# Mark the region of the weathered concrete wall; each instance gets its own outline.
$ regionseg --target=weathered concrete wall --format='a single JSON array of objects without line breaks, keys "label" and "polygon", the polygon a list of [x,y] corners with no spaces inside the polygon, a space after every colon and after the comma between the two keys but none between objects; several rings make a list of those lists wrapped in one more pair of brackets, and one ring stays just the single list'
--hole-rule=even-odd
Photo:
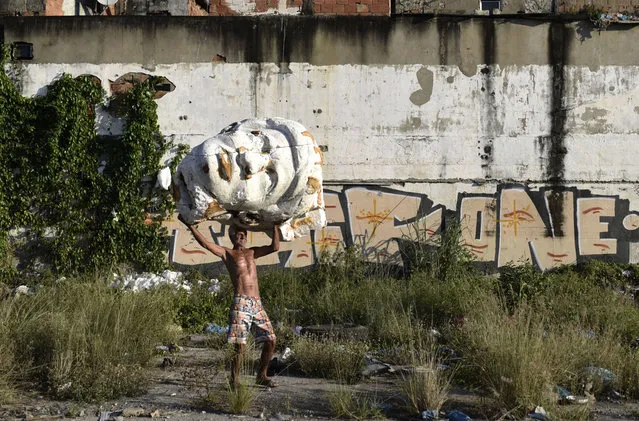
[{"label": "weathered concrete wall", "polygon": [[[440,233],[445,215],[455,215],[463,221],[465,245],[485,263],[496,266],[527,259],[544,268],[603,255],[621,261],[637,261],[639,193],[634,185],[639,176],[639,154],[635,146],[639,129],[639,45],[635,42],[639,29],[594,31],[584,22],[488,19],[350,18],[115,18],[77,19],[0,19],[6,41],[33,41],[35,60],[8,67],[25,95],[34,95],[62,72],[97,75],[109,92],[110,82],[130,71],[166,76],[177,88],[158,101],[161,130],[177,141],[196,145],[232,122],[249,117],[280,116],[298,121],[308,127],[325,151],[324,180],[329,193],[331,226],[311,237],[287,245],[291,250],[278,256],[281,263],[302,266],[312,263],[314,254],[341,241],[361,245],[372,259],[397,259],[397,245],[392,239],[409,233],[410,225],[420,220],[427,235]],[[176,230],[171,257],[175,262],[189,263],[213,258],[198,249],[177,223],[167,223]],[[122,123],[102,114],[98,130],[117,135]]]}]

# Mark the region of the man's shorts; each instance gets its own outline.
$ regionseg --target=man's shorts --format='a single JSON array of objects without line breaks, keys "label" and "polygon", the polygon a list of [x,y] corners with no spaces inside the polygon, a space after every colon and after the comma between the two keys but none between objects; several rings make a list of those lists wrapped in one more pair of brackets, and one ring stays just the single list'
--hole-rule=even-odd
[{"label": "man's shorts", "polygon": [[274,330],[266,312],[265,311],[259,298],[251,297],[244,295],[235,295],[230,309],[229,322],[229,329],[227,337],[229,343],[246,344],[251,325],[255,325],[255,339],[256,343],[263,342],[269,340],[275,340]]}]

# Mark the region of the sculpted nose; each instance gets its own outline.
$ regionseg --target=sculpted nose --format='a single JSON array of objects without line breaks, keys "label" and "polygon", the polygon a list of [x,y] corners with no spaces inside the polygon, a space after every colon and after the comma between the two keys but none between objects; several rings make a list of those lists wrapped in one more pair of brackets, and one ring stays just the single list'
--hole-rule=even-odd
[{"label": "sculpted nose", "polygon": [[270,160],[270,155],[246,150],[247,151],[241,151],[238,156],[238,162],[243,172],[246,179],[250,179],[253,175],[259,172],[264,171]]}]

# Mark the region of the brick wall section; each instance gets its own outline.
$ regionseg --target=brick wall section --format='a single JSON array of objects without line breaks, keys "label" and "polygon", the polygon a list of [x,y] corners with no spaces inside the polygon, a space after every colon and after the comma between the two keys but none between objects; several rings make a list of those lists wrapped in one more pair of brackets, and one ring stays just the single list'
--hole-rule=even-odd
[{"label": "brick wall section", "polygon": [[313,11],[315,15],[351,15],[374,16],[390,16],[390,0],[314,0]]},{"label": "brick wall section", "polygon": [[[313,0],[313,14],[318,15],[351,15],[374,16],[390,16],[390,0]],[[267,13],[279,10],[281,0],[211,0],[208,10],[208,15],[215,16],[223,16],[247,14],[256,14]],[[198,16],[207,15],[207,11],[197,4],[195,0],[189,0],[189,15],[194,16]],[[286,0],[286,8],[301,11],[304,0]],[[252,9],[251,13],[241,13],[237,11],[241,9]]]}]

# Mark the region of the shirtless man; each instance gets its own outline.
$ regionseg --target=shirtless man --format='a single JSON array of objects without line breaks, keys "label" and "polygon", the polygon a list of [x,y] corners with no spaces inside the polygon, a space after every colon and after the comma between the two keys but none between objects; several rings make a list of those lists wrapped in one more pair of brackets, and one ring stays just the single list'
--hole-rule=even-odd
[{"label": "shirtless man", "polygon": [[228,343],[235,343],[235,354],[232,361],[231,374],[231,387],[236,388],[239,384],[239,372],[246,346],[247,338],[251,325],[255,323],[256,329],[255,339],[256,343],[263,342],[260,364],[255,384],[271,387],[278,386],[273,380],[267,377],[267,371],[268,365],[273,356],[276,340],[272,325],[261,303],[259,291],[255,259],[278,251],[280,239],[278,226],[274,225],[271,245],[266,246],[245,248],[247,240],[247,230],[233,226],[229,227],[229,236],[233,245],[232,249],[218,245],[207,240],[194,226],[187,223],[180,214],[178,218],[188,227],[200,245],[222,259],[228,269],[234,288],[234,296],[229,315],[229,329],[227,337]]}]

